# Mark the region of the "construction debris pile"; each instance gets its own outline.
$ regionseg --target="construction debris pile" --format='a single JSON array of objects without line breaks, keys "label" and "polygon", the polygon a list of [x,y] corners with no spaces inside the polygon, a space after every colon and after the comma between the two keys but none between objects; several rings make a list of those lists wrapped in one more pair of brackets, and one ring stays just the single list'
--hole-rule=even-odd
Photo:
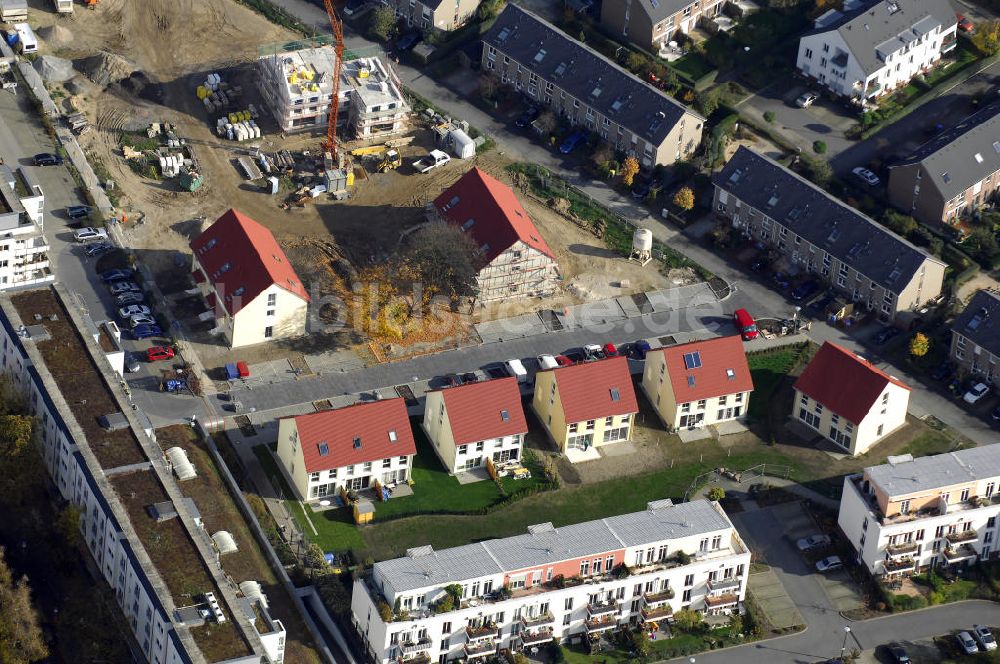
[{"label": "construction debris pile", "polygon": [[256,121],[259,113],[253,104],[249,104],[247,109],[228,113],[226,116],[218,118],[216,125],[216,133],[221,137],[241,142],[248,140],[259,139],[262,135],[261,130]]},{"label": "construction debris pile", "polygon": [[209,114],[213,114],[229,106],[240,99],[243,93],[241,85],[233,86],[223,80],[218,73],[210,73],[203,84],[196,87],[196,94],[202,101]]},{"label": "construction debris pile", "polygon": [[200,188],[204,181],[193,153],[185,140],[177,136],[174,125],[163,123],[152,123],[147,127],[146,136],[160,143],[158,147],[138,150],[133,146],[127,145],[122,146],[124,157],[135,165],[138,172],[143,173],[143,169],[151,164],[158,168],[159,174],[164,178],[178,178],[178,182],[183,189],[193,192]]}]

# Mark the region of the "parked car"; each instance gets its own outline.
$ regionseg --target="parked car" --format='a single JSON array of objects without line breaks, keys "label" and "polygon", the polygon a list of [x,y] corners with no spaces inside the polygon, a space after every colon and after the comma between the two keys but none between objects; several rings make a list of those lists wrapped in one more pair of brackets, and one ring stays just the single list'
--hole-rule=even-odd
[{"label": "parked car", "polygon": [[795,104],[800,108],[809,108],[814,102],[818,100],[819,96],[816,92],[805,92],[796,99]]},{"label": "parked car", "polygon": [[150,324],[141,325],[132,329],[136,339],[143,339],[162,335],[162,331],[158,326]]},{"label": "parked car", "polygon": [[61,165],[64,160],[60,155],[52,153],[41,153],[34,155],[33,162],[35,166],[52,166]]},{"label": "parked car", "polygon": [[444,381],[446,386],[459,386],[463,384],[461,377],[457,374],[453,373],[445,374]]},{"label": "parked car", "polygon": [[652,180],[647,177],[636,180],[632,188],[631,193],[633,199],[640,201],[646,199],[650,192],[652,187]]},{"label": "parked car", "polygon": [[90,206],[82,205],[73,205],[66,208],[66,213],[69,218],[74,219],[78,219],[89,216],[93,211]]},{"label": "parked car", "polygon": [[971,405],[976,403],[989,393],[990,389],[985,383],[977,382],[969,388],[969,390],[963,395],[963,400]]},{"label": "parked car", "polygon": [[818,548],[828,546],[831,542],[831,538],[824,534],[816,534],[797,540],[797,548],[801,551],[807,551]]},{"label": "parked car", "polygon": [[896,644],[888,647],[888,649],[894,664],[910,664],[910,659],[906,651],[902,646]]},{"label": "parked car", "polygon": [[573,365],[573,361],[566,355],[561,354],[556,356],[555,355],[555,360],[560,367]]},{"label": "parked car", "polygon": [[119,306],[144,303],[144,295],[138,292],[126,292],[119,295],[115,298],[115,301]]},{"label": "parked car", "polygon": [[517,118],[515,121],[515,125],[520,128],[528,128],[541,113],[541,109],[537,106],[531,105],[526,108]]},{"label": "parked car", "polygon": [[583,347],[583,351],[587,360],[598,360],[605,359],[606,356],[602,347],[598,344],[588,344]]},{"label": "parked car", "polygon": [[780,271],[776,271],[773,275],[772,279],[777,286],[782,289],[787,289],[790,285],[790,277],[786,274]]},{"label": "parked car", "polygon": [[139,286],[133,282],[127,281],[121,281],[110,284],[110,291],[112,295],[118,295],[129,292],[134,292],[138,293],[142,291]]},{"label": "parked car", "polygon": [[870,186],[877,186],[880,182],[880,178],[875,173],[868,169],[860,166],[852,169],[852,173],[858,178],[866,184]]},{"label": "parked car", "polygon": [[151,326],[156,325],[156,320],[152,316],[146,315],[137,315],[129,318],[130,327],[134,329],[141,326]]},{"label": "parked car", "polygon": [[569,351],[565,352],[565,357],[570,360],[570,362],[574,364],[583,362],[586,358],[585,353],[580,349]]},{"label": "parked car", "polygon": [[504,365],[500,363],[493,363],[484,367],[484,370],[489,377],[495,379],[508,377],[510,375]]},{"label": "parked car", "polygon": [[631,346],[631,358],[639,360],[644,360],[647,353],[651,350],[651,346],[645,339],[641,339],[634,342]]},{"label": "parked car", "polygon": [[614,344],[609,342],[604,344],[603,349],[604,353],[606,357],[616,357],[620,355],[619,351]]},{"label": "parked car", "polygon": [[967,655],[972,655],[978,653],[979,649],[976,643],[968,632],[962,631],[957,634],[956,637],[960,650]]},{"label": "parked car", "polygon": [[111,283],[117,281],[127,280],[132,278],[134,273],[132,269],[124,268],[122,269],[113,269],[105,271],[100,274],[101,279],[106,283]]},{"label": "parked car", "polygon": [[108,238],[107,232],[103,229],[99,229],[91,227],[86,227],[74,231],[74,237],[75,241],[82,243],[98,240],[106,241]]},{"label": "parked car", "polygon": [[342,10],[345,15],[350,16],[361,11],[367,4],[369,0],[349,0],[344,6]]},{"label": "parked car", "polygon": [[130,353],[126,355],[124,364],[125,366],[125,371],[129,373],[134,373],[138,372],[141,368],[141,364],[137,358],[134,354]]},{"label": "parked car", "polygon": [[521,360],[516,358],[514,359],[510,359],[505,362],[505,367],[508,375],[515,377],[518,383],[522,383],[527,382],[527,372]]},{"label": "parked car", "polygon": [[875,335],[874,339],[875,345],[883,345],[900,334],[900,330],[893,326],[886,326]]},{"label": "parked car", "polygon": [[747,341],[753,340],[759,336],[759,331],[753,318],[744,307],[735,311],[733,315],[734,324],[741,336],[742,340]]},{"label": "parked car", "polygon": [[973,624],[972,634],[983,650],[988,651],[997,650],[997,642],[988,628],[981,625]]},{"label": "parked car", "polygon": [[147,361],[152,362],[167,360],[171,359],[175,356],[175,352],[173,348],[168,346],[152,346],[147,349],[146,354]]},{"label": "parked car", "polygon": [[936,381],[941,381],[951,377],[953,374],[953,367],[950,362],[944,361],[931,372],[931,378]]},{"label": "parked car", "polygon": [[563,154],[570,154],[579,144],[585,140],[587,134],[582,130],[576,130],[567,136],[562,142],[559,147],[559,151]]},{"label": "parked car", "polygon": [[958,30],[966,33],[970,33],[974,32],[975,27],[973,22],[968,18],[961,14],[956,14],[957,22],[957,28]]},{"label": "parked car", "polygon": [[540,369],[544,370],[556,368],[560,366],[555,357],[549,354],[541,354],[543,355],[538,355],[536,359]]},{"label": "parked car", "polygon": [[795,300],[802,300],[808,298],[820,290],[820,282],[810,279],[797,286],[792,292],[792,298]]},{"label": "parked car", "polygon": [[463,383],[475,383],[479,381],[478,375],[474,372],[468,372],[461,374],[461,376]]},{"label": "parked car", "polygon": [[113,245],[106,242],[101,242],[88,245],[86,248],[86,255],[90,257],[96,257],[104,254],[114,249]]},{"label": "parked car", "polygon": [[137,304],[133,304],[120,308],[119,313],[121,318],[126,319],[142,315],[151,315],[151,310],[148,306]]},{"label": "parked car", "polygon": [[843,564],[839,556],[829,556],[816,562],[815,566],[818,572],[827,572],[836,570],[842,568]]},{"label": "parked car", "polygon": [[417,31],[413,31],[402,35],[396,42],[396,48],[400,51],[408,51],[415,47],[422,39],[421,33]]}]

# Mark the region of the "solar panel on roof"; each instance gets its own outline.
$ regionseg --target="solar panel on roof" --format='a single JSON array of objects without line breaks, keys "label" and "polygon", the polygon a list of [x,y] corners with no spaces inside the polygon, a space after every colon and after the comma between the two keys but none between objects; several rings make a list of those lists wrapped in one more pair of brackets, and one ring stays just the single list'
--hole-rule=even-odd
[{"label": "solar panel on roof", "polygon": [[702,366],[702,362],[699,351],[694,351],[696,352],[687,353],[683,355],[684,362],[687,369],[694,369]]}]

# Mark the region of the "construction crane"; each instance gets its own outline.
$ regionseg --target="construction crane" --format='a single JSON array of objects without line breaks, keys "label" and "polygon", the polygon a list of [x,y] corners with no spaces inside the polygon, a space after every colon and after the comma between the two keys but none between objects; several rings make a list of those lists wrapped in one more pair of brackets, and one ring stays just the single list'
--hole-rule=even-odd
[{"label": "construction crane", "polygon": [[337,159],[337,139],[336,135],[339,110],[339,91],[341,80],[342,62],[344,51],[343,26],[336,13],[332,0],[324,0],[324,5],[330,21],[334,42],[333,46],[335,55],[335,59],[332,83],[332,94],[328,116],[328,126],[327,135],[323,146],[324,150],[330,153],[335,163]]}]

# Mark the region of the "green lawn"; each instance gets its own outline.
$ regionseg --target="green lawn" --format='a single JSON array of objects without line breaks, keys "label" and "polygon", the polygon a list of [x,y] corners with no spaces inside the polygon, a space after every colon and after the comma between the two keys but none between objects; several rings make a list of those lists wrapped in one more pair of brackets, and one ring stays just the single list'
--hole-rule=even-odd
[{"label": "green lawn", "polygon": [[769,406],[770,401],[782,380],[795,365],[803,351],[798,347],[782,347],[775,350],[749,354],[747,359],[750,368],[754,386],[754,390],[751,395],[747,414],[750,419],[755,420],[765,417]]},{"label": "green lawn", "polygon": [[692,51],[672,63],[668,66],[695,82],[715,69],[715,67],[700,54],[696,51]]},{"label": "green lawn", "polygon": [[[660,639],[650,642],[650,654],[646,661],[658,661],[701,652],[714,648],[724,647],[745,642],[732,632],[731,628],[727,626],[701,633],[685,633],[677,630],[672,638]],[[604,650],[592,656],[585,652],[580,645],[563,647],[567,664],[591,664],[597,660],[609,664],[623,664],[637,661],[630,653],[618,648],[611,650]]]}]

